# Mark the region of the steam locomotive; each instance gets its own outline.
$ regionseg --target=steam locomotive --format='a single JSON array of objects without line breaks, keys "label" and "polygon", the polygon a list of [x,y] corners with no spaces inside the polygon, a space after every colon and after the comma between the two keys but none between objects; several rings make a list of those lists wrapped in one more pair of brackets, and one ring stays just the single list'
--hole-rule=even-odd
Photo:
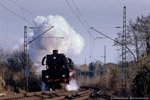
[{"label": "steam locomotive", "polygon": [[64,54],[60,54],[59,55],[58,50],[53,50],[53,54],[47,55],[44,57],[43,57],[42,61],[42,65],[46,65],[46,70],[42,70],[42,80],[45,84],[45,85],[49,87],[50,90],[61,89],[65,89],[65,87],[68,83],[69,84],[70,79],[73,78],[74,78],[74,65],[73,61],[69,58],[67,58]]}]

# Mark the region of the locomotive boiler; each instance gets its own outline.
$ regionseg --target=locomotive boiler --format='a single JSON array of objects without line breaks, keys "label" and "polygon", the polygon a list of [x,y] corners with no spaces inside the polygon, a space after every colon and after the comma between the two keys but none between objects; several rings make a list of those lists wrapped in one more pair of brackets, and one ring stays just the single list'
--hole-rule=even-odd
[{"label": "locomotive boiler", "polygon": [[74,78],[74,67],[73,69],[74,64],[70,58],[67,58],[64,54],[60,54],[59,55],[58,50],[53,50],[53,53],[49,55],[46,55],[42,60],[42,65],[46,65],[46,70],[42,70],[42,80],[45,84],[50,90],[61,89],[65,89],[65,87],[68,83],[69,84],[70,79],[73,78]]}]

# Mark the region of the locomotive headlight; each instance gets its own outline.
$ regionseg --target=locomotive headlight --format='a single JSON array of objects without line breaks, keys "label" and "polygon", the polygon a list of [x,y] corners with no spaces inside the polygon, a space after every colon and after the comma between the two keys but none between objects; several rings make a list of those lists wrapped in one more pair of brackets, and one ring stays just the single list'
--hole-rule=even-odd
[{"label": "locomotive headlight", "polygon": [[46,74],[46,78],[49,78],[48,74],[47,76]]},{"label": "locomotive headlight", "polygon": [[56,59],[55,55],[53,58],[54,59]]},{"label": "locomotive headlight", "polygon": [[65,77],[65,75],[62,75],[62,77]]}]

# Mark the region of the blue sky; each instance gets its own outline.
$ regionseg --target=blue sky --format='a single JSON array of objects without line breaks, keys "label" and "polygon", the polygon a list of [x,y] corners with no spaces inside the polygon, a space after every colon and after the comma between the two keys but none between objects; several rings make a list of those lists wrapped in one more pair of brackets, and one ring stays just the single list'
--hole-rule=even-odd
[{"label": "blue sky", "polygon": [[[114,42],[106,38],[93,40],[87,31],[79,21],[73,12],[68,5],[66,1],[66,0],[0,0],[0,45],[5,48],[5,49],[10,50],[14,48],[23,40],[24,32],[24,26],[33,26],[25,21],[26,20],[28,21],[33,24],[33,19],[37,16],[59,15],[64,17],[73,29],[83,37],[85,41],[85,45],[83,50],[81,54],[74,58],[73,59],[76,64],[81,64],[85,63],[85,58],[87,63],[94,60],[89,57],[90,55],[94,58],[103,62],[104,49],[104,45],[106,45],[107,50],[106,51],[106,61],[109,62],[116,62],[119,60],[118,56],[117,47],[113,47]],[[102,37],[104,36],[100,35],[92,30],[90,30],[90,26],[113,38],[117,37],[117,33],[122,31],[122,29],[117,29],[113,27],[119,26],[122,27],[123,23],[123,7],[126,6],[127,10],[127,25],[129,20],[133,20],[138,16],[144,15],[148,15],[150,12],[150,0],[73,0],[74,2],[77,6],[77,8],[74,6],[72,0],[67,0],[76,13],[81,20],[85,25],[84,21],[85,19],[89,26],[88,28],[94,38],[98,37]],[[5,8],[2,5],[6,7],[12,11],[16,13],[14,14],[13,14]],[[16,14],[20,16],[26,19],[24,20],[22,19],[15,15]],[[32,15],[26,12],[25,10],[29,11]],[[15,3],[19,4],[21,7],[17,6]],[[79,14],[79,10],[80,12],[82,15]]]}]

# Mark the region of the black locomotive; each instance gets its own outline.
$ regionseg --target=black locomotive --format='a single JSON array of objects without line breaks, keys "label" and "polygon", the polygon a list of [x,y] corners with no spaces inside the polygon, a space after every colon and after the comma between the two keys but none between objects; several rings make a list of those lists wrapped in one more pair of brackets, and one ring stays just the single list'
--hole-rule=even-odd
[{"label": "black locomotive", "polygon": [[73,67],[74,65],[71,59],[66,57],[64,54],[60,54],[59,55],[58,50],[53,50],[53,54],[47,55],[42,59],[42,65],[46,65],[46,70],[42,70],[42,80],[46,85],[47,87],[48,85],[49,89],[53,90],[58,89],[65,88],[65,85],[67,85],[72,76],[69,75],[69,73],[73,71]]}]

